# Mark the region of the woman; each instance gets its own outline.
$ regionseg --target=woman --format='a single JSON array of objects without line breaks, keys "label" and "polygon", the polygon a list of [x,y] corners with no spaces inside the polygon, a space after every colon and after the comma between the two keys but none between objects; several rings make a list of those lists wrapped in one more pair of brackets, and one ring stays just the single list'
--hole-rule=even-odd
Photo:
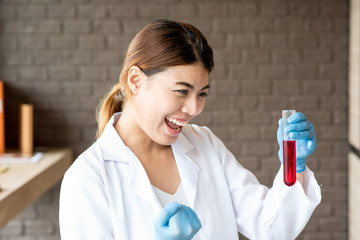
[{"label": "woman", "polygon": [[[283,183],[281,167],[275,179],[273,187],[269,189],[259,183],[254,175],[240,165],[219,139],[207,128],[189,124],[190,120],[202,112],[209,87],[208,77],[213,67],[213,53],[205,38],[196,28],[189,24],[168,20],[157,20],[147,26],[136,35],[129,47],[119,81],[104,99],[98,115],[98,140],[78,158],[66,173],[62,183],[60,201],[60,228],[62,239],[207,239],[237,239],[239,232],[251,239],[293,239],[301,232],[321,198],[319,187],[311,171],[305,167],[305,159],[314,149],[316,144],[314,130],[303,114],[298,113],[288,120],[289,126],[287,130],[301,145],[297,157],[302,159],[298,164],[298,181],[290,188]],[[282,131],[279,126],[278,141],[281,142]]]}]

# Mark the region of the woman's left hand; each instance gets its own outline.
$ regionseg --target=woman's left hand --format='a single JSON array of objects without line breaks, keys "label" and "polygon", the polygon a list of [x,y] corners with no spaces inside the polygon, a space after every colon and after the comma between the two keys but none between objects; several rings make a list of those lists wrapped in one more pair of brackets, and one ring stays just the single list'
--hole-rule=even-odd
[{"label": "woman's left hand", "polygon": [[[285,132],[289,135],[290,139],[296,140],[296,172],[299,173],[305,171],[306,162],[306,158],[315,150],[316,146],[316,138],[313,126],[313,124],[307,120],[303,113],[299,112],[296,112],[287,119],[288,124],[285,128]],[[279,126],[277,132],[277,140],[279,145],[279,149],[278,154],[281,163],[283,163],[283,119],[278,119]]]}]

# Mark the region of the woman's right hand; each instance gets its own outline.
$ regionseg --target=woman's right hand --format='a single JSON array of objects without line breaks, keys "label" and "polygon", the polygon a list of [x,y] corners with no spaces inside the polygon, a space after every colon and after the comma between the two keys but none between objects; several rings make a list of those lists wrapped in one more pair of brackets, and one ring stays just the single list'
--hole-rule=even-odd
[{"label": "woman's right hand", "polygon": [[190,208],[184,205],[180,204],[176,202],[171,202],[165,207],[161,210],[160,214],[156,218],[154,226],[155,230],[156,240],[188,240],[192,239],[195,234],[200,230],[201,224],[195,212]]}]

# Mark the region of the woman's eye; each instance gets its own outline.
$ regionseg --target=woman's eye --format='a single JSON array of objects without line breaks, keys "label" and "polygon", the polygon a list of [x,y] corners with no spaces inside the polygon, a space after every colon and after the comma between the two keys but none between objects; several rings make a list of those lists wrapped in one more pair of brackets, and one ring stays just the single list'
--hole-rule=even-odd
[{"label": "woman's eye", "polygon": [[[175,90],[175,92],[179,93],[183,96],[185,96],[189,94],[189,90]],[[198,96],[201,97],[205,97],[209,95],[205,92],[202,92],[201,94],[200,92]]]},{"label": "woman's eye", "polygon": [[205,97],[209,95],[205,92],[199,94],[200,97]]},{"label": "woman's eye", "polygon": [[188,91],[189,90],[177,90],[175,91],[183,95],[187,95]]}]

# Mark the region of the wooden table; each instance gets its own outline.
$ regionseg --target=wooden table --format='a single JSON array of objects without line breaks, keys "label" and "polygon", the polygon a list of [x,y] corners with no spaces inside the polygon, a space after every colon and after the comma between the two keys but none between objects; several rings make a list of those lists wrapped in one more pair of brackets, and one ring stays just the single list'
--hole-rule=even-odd
[{"label": "wooden table", "polygon": [[70,149],[48,149],[44,154],[41,160],[35,163],[15,163],[7,164],[10,168],[5,172],[0,174],[0,186],[2,190],[0,192],[0,229],[4,226],[19,213],[32,203],[53,186],[63,177],[63,175],[73,161],[72,152]]}]

